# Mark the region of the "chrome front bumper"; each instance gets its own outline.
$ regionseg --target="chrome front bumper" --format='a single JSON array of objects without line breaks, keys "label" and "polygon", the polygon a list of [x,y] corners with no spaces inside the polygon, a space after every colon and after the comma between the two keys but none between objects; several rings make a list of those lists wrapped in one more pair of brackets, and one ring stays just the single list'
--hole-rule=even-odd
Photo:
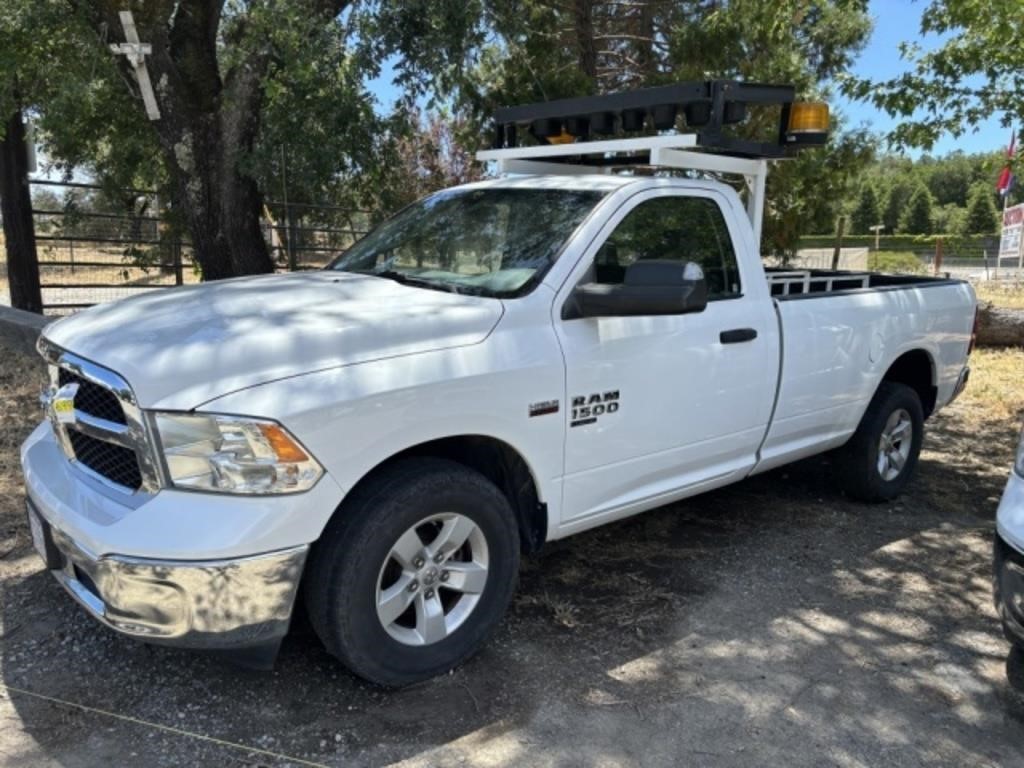
[{"label": "chrome front bumper", "polygon": [[110,555],[95,557],[66,534],[46,521],[30,501],[28,513],[44,523],[32,533],[38,549],[51,573],[92,616],[115,631],[150,642],[207,650],[265,650],[274,652],[287,631],[308,548],[306,545],[250,557],[210,561],[167,561]]}]

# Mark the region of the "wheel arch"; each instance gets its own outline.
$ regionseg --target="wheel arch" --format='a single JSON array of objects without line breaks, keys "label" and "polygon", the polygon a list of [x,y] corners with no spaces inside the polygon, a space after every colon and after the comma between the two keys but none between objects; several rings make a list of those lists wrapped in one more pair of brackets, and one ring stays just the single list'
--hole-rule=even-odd
[{"label": "wheel arch", "polygon": [[923,348],[916,348],[904,352],[895,359],[883,376],[881,380],[903,384],[916,391],[920,399],[925,418],[928,418],[935,409],[938,394],[935,361],[931,354]]},{"label": "wheel arch", "polygon": [[[480,473],[497,486],[508,500],[515,514],[520,535],[521,550],[525,555],[538,552],[548,538],[548,505],[541,500],[540,487],[529,464],[518,450],[508,443],[492,436],[476,434],[466,434],[442,437],[412,445],[382,460],[363,474],[347,495],[361,485],[371,481],[384,468],[399,460],[421,456],[447,459],[463,465]],[[342,513],[345,505],[343,500],[336,514]]]}]

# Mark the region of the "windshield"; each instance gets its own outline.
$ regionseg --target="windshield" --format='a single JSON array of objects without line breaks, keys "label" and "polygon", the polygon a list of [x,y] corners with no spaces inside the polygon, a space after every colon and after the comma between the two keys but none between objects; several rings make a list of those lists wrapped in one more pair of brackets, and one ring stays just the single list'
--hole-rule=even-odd
[{"label": "windshield", "polygon": [[605,193],[600,191],[512,188],[486,188],[482,189],[457,189],[440,192],[411,205],[367,235],[329,267],[336,270],[368,273],[423,287],[500,297],[520,295],[538,282],[557,256],[563,244]]}]

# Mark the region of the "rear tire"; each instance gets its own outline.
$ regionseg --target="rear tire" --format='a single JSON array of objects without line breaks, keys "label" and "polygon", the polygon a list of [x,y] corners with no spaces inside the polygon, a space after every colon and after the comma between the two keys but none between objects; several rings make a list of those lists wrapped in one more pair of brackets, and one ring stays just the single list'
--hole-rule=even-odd
[{"label": "rear tire", "polygon": [[868,502],[881,502],[890,500],[902,492],[916,468],[923,437],[923,410],[919,396],[911,387],[894,382],[882,381],[852,438],[836,454],[838,477],[842,488],[851,497]]},{"label": "rear tire", "polygon": [[359,676],[385,686],[403,686],[449,671],[477,651],[497,626],[511,601],[519,570],[519,538],[515,516],[504,494],[481,474],[455,462],[431,458],[410,458],[394,463],[357,488],[328,525],[312,553],[304,590],[310,621],[328,651]]}]

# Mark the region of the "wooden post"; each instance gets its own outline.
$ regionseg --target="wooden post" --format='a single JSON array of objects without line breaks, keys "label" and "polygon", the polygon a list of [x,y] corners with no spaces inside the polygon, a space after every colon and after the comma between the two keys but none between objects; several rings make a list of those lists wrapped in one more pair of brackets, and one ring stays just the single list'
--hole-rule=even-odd
[{"label": "wooden post", "polygon": [[835,245],[833,253],[831,269],[835,271],[839,269],[840,258],[845,227],[845,216],[839,216],[837,224],[837,232]]},{"label": "wooden post", "polygon": [[183,285],[183,273],[181,245],[180,237],[176,235],[171,245],[173,267],[175,279],[175,285],[179,286]]},{"label": "wooden post", "polygon": [[934,273],[937,277],[940,273],[943,257],[942,238],[936,238],[936,246],[934,262]]}]

